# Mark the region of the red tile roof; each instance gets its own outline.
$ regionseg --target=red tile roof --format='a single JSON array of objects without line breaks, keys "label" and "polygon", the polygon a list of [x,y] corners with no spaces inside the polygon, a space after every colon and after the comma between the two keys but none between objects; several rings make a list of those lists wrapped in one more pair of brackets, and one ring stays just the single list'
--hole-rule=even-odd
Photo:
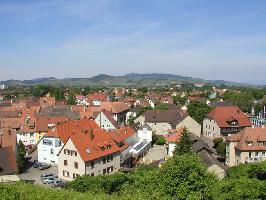
[{"label": "red tile roof", "polygon": [[175,143],[180,141],[178,140],[180,140],[184,130],[184,127],[181,127],[175,130],[170,130],[168,135],[165,136],[166,141],[169,143]]},{"label": "red tile roof", "polygon": [[127,104],[120,102],[103,102],[101,106],[100,106],[102,110],[112,111],[110,112],[114,113],[119,113],[130,109],[130,108]]},{"label": "red tile roof", "polygon": [[240,109],[239,107],[235,106],[218,106],[209,113],[208,113],[207,117],[216,121],[219,127],[230,127],[230,122],[237,120],[238,122],[238,127],[248,127],[252,125],[251,121],[248,118]]},{"label": "red tile roof", "polygon": [[61,139],[63,143],[66,143],[68,140],[70,138],[84,162],[87,161],[96,159],[116,152],[120,152],[121,149],[117,146],[110,135],[104,130],[99,127],[94,120],[83,119],[81,120],[71,121],[61,125],[57,126],[55,131],[50,131],[44,136],[56,136]]},{"label": "red tile roof", "polygon": [[134,135],[135,133],[134,129],[130,127],[123,127],[125,128],[121,128],[110,132],[111,137],[112,135],[113,140],[117,142],[118,143],[124,141],[128,138]]},{"label": "red tile roof", "polygon": [[[259,142],[265,142],[266,144],[266,128],[260,127],[253,128],[251,127],[247,127],[238,133],[227,137],[226,140],[230,142],[238,142],[235,148],[241,151],[262,151],[260,150],[266,151],[266,145],[260,145]],[[252,146],[247,145],[250,141],[252,144]]]},{"label": "red tile roof", "polygon": [[49,130],[48,125],[49,124],[54,124],[56,125],[69,121],[70,119],[66,117],[60,116],[58,117],[37,117],[36,120],[36,132],[47,132]]}]

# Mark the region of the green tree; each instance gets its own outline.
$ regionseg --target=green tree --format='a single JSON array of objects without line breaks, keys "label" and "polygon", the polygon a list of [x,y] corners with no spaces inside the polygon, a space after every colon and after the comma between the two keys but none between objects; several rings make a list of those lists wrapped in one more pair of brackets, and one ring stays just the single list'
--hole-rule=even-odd
[{"label": "green tree", "polygon": [[154,108],[154,110],[169,110],[168,106],[169,105],[163,103],[156,105]]},{"label": "green tree", "polygon": [[157,140],[156,139],[156,144],[159,145],[164,145],[166,143],[166,139],[162,136],[159,136]]},{"label": "green tree", "polygon": [[19,140],[19,143],[17,149],[17,167],[20,173],[22,171],[25,165],[25,160],[26,150],[24,145],[21,140],[20,142]]},{"label": "green tree", "polygon": [[185,154],[181,156],[176,155],[171,159],[166,162],[162,167],[160,172],[160,176],[157,180],[159,189],[162,195],[160,196],[166,196],[170,199],[210,199],[209,191],[207,190],[217,183],[216,178],[211,174],[207,172],[206,167],[202,164],[197,156],[193,154]]},{"label": "green tree", "polygon": [[69,94],[68,96],[67,103],[69,105],[76,105],[76,99],[74,95],[73,94]]},{"label": "green tree", "polygon": [[183,97],[179,96],[174,96],[173,99],[174,104],[179,105],[177,104],[185,105],[187,101],[187,96]]},{"label": "green tree", "polygon": [[221,138],[217,138],[213,139],[214,146],[212,147],[216,149],[221,142],[223,142],[223,138],[219,137]]},{"label": "green tree", "polygon": [[192,143],[189,137],[189,135],[187,129],[184,129],[183,133],[179,142],[176,143],[176,146],[173,153],[174,155],[178,155],[191,154],[192,152]]},{"label": "green tree", "polygon": [[135,119],[131,114],[128,119],[128,124],[131,128],[134,124],[134,121]]},{"label": "green tree", "polygon": [[219,143],[216,150],[218,154],[224,157],[226,154],[226,143],[223,141]]},{"label": "green tree", "polygon": [[200,124],[202,124],[204,119],[209,112],[211,111],[211,107],[205,104],[206,103],[197,102],[193,102],[188,105],[188,112],[191,117]]}]

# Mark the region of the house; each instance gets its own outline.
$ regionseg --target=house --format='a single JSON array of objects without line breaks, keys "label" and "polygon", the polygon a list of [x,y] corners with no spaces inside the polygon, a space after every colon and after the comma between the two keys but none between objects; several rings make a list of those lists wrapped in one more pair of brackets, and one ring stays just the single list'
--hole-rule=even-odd
[{"label": "house", "polygon": [[263,160],[266,160],[266,128],[262,127],[247,127],[238,133],[231,135],[226,138],[226,163],[229,167],[234,166],[236,166],[240,164],[256,162]]},{"label": "house", "polygon": [[67,137],[66,141],[58,155],[58,172],[59,178],[66,180],[72,180],[79,176],[86,175],[94,176],[101,175],[112,174],[116,172],[120,169],[120,149],[115,143],[110,135],[104,130],[99,127],[93,120],[84,119],[76,121],[69,123],[72,125],[64,125],[65,128],[61,127],[66,131],[65,134]]},{"label": "house", "polygon": [[216,157],[215,150],[211,147],[208,146],[201,138],[196,136],[193,134],[189,133],[189,136],[192,143],[192,149],[199,157],[202,163],[206,166],[208,171],[215,174],[217,177],[221,179],[225,177],[227,172],[227,169],[225,165],[224,167],[224,164],[218,161]]},{"label": "house", "polygon": [[149,125],[154,133],[158,135],[164,135],[168,133],[168,130],[171,130],[175,128],[182,118],[183,114],[179,111],[175,110],[148,110],[150,111],[146,111],[143,115],[145,120],[144,122],[148,124],[146,125]]},{"label": "house", "polygon": [[36,126],[35,110],[27,109],[23,109],[20,117],[21,121],[20,122],[20,129],[17,133],[17,142],[22,141],[22,143],[26,146],[30,145],[34,145],[37,143],[35,135],[36,130]]},{"label": "house", "polygon": [[219,106],[215,108],[209,113],[207,115],[203,122],[203,135],[211,139],[212,139],[220,137],[225,137],[231,134],[237,133],[246,127],[250,127],[252,125],[251,122],[245,114],[241,111],[239,107],[235,106]]},{"label": "house", "polygon": [[118,128],[117,121],[116,122],[112,115],[112,112],[104,110],[103,110],[101,111],[96,115],[95,120],[95,121],[98,125],[98,126],[107,131],[109,131],[114,130]]},{"label": "house", "polygon": [[125,123],[126,119],[126,115],[130,107],[124,103],[120,102],[102,102],[102,105],[99,107],[103,110],[107,110],[106,111],[112,112],[112,115],[115,120],[118,124],[122,124]]},{"label": "house", "polygon": [[78,106],[79,105],[84,105],[88,106],[89,104],[88,100],[85,96],[81,95],[76,95],[75,98]]},{"label": "house", "polygon": [[13,129],[1,129],[0,132],[0,175],[4,175],[13,174],[17,172],[18,172],[17,166],[16,163],[16,154],[17,146],[16,131]]},{"label": "house", "polygon": [[56,102],[55,97],[51,97],[49,93],[44,97],[41,97],[39,101],[41,107],[51,107],[55,106]]},{"label": "house", "polygon": [[171,157],[173,156],[173,153],[176,146],[176,143],[179,142],[183,134],[184,128],[185,127],[181,127],[175,130],[169,130],[167,135],[165,135],[166,143],[168,144],[167,151],[167,155]]},{"label": "house", "polygon": [[144,124],[144,125],[137,128],[137,132],[133,129],[129,127],[121,128],[114,131],[111,134],[114,140],[118,146],[122,148],[121,155],[121,167],[133,167],[139,159],[143,158],[148,152],[151,147],[152,135],[152,131],[150,127],[146,124]]},{"label": "house", "polygon": [[184,116],[183,119],[181,119],[180,123],[177,124],[176,129],[183,127],[185,127],[189,132],[194,134],[196,136],[200,137],[201,135],[201,125],[194,120],[194,119],[189,116]]},{"label": "house", "polygon": [[152,107],[152,106],[148,100],[146,99],[138,99],[134,102],[134,106],[137,107],[137,106],[142,107]]},{"label": "house", "polygon": [[134,107],[129,110],[126,115],[126,122],[128,125],[128,119],[129,121],[130,117],[134,117],[133,118],[137,117],[137,115],[141,110],[143,107],[138,105]]},{"label": "house", "polygon": [[44,135],[37,145],[38,153],[38,162],[44,163],[48,163],[53,165],[57,165],[58,163],[58,154],[60,151],[63,145],[63,141],[65,142],[67,136],[63,136],[63,133],[59,131],[59,133],[53,129]]},{"label": "house", "polygon": [[159,103],[169,104],[173,104],[173,98],[169,96],[164,96],[160,98]]},{"label": "house", "polygon": [[65,117],[43,117],[40,116],[36,117],[36,126],[35,135],[36,145],[48,131],[53,129],[57,125],[64,123],[70,120],[69,118]]},{"label": "house", "polygon": [[201,160],[202,163],[206,166],[208,171],[215,174],[218,178],[222,179],[225,178],[225,177],[227,173],[227,168],[221,163],[216,159],[214,155],[209,153],[208,151],[204,150],[197,154]]},{"label": "house", "polygon": [[108,96],[104,93],[95,93],[87,95],[88,103],[89,101],[90,106],[100,106],[102,103],[103,102],[108,100]]}]

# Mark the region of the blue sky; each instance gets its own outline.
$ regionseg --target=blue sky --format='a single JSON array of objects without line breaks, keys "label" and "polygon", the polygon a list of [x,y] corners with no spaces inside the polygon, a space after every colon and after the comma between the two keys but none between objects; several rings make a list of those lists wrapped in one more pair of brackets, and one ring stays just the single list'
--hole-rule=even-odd
[{"label": "blue sky", "polygon": [[52,76],[60,78],[71,77],[89,77],[102,73],[114,75],[121,75],[132,72],[141,73],[169,73],[209,79],[221,79],[240,82],[261,83],[266,83],[266,0],[260,0],[110,0],[79,0],[73,1],[65,0],[0,0],[0,80],[13,79],[27,79]]}]

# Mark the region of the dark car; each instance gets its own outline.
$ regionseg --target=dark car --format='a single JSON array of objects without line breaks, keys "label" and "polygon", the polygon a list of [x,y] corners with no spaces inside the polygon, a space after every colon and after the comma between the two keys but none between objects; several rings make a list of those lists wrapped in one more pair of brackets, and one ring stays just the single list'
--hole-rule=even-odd
[{"label": "dark car", "polygon": [[55,175],[51,173],[47,173],[49,174],[42,174],[40,177],[41,181],[42,180],[49,177],[54,177]]},{"label": "dark car", "polygon": [[42,164],[36,161],[38,160],[34,160],[33,167],[35,168],[37,168]]},{"label": "dark car", "polygon": [[53,184],[52,186],[55,187],[65,187],[66,185],[66,183],[64,181],[60,180],[56,180]]},{"label": "dark car", "polygon": [[49,168],[52,166],[50,164],[42,163],[41,163],[38,168],[40,170],[44,170]]}]

